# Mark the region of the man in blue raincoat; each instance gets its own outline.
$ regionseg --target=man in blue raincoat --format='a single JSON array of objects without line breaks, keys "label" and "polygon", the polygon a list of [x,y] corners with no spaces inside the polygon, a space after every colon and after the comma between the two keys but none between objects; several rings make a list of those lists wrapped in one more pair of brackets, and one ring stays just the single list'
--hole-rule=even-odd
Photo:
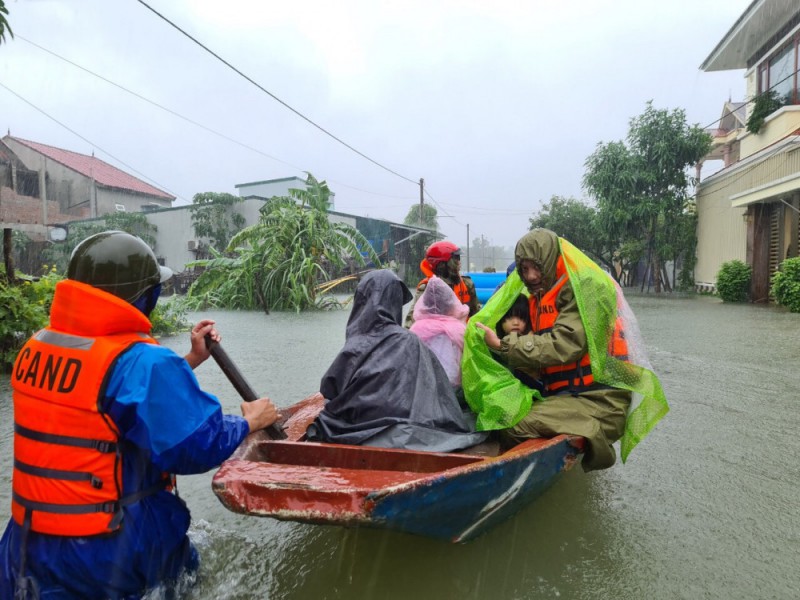
[{"label": "man in blue raincoat", "polygon": [[74,249],[66,279],[56,285],[49,326],[34,335],[21,350],[11,375],[14,401],[14,467],[12,489],[12,517],[0,542],[0,600],[15,598],[137,598],[158,585],[168,590],[184,575],[197,569],[199,556],[187,537],[191,514],[174,489],[174,474],[204,473],[228,458],[248,433],[272,425],[279,416],[269,398],[242,404],[243,417],[223,415],[219,400],[201,390],[192,370],[210,356],[203,339],[207,333],[218,339],[211,320],[200,321],[191,331],[191,351],[183,359],[151,338],[149,315],[155,306],[162,284],[172,273],[158,264],[152,250],[139,238],[117,231],[92,235]]}]

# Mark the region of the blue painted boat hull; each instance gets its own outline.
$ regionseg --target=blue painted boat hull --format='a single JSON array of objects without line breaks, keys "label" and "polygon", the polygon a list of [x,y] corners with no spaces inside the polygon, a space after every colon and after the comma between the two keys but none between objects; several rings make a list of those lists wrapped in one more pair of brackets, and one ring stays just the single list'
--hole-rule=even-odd
[{"label": "blue painted boat hull", "polygon": [[525,447],[491,461],[487,461],[458,473],[445,474],[431,481],[420,482],[401,491],[396,489],[387,495],[377,491],[374,496],[375,505],[372,511],[373,520],[385,528],[456,542],[470,541],[513,515],[540,495],[559,479],[559,475],[573,466],[580,453],[579,441],[566,435],[547,441],[553,442],[530,453]]},{"label": "blue painted boat hull", "polygon": [[301,441],[307,426],[321,408],[323,399],[315,395],[288,409],[285,425],[289,440],[271,440],[262,431],[249,436],[232,457],[223,464],[213,478],[212,488],[222,503],[233,512],[307,523],[375,527],[457,542],[471,540],[508,518],[543,492],[578,461],[583,448],[584,438],[563,435],[548,439],[529,440],[501,454],[472,452],[438,453],[333,444],[324,444]]}]

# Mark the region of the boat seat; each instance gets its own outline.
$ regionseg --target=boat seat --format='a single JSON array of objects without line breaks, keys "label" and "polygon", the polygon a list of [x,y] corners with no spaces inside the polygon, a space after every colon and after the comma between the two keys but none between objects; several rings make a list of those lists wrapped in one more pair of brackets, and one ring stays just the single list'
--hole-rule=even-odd
[{"label": "boat seat", "polygon": [[481,443],[458,452],[461,454],[465,454],[488,457],[495,457],[499,456],[501,452],[500,444],[497,440],[489,439]]}]

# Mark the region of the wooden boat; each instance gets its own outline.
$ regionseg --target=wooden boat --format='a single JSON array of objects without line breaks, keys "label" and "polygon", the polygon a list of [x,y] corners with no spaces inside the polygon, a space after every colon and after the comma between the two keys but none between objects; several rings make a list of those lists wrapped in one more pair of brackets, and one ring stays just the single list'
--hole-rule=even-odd
[{"label": "wooden boat", "polygon": [[306,428],[322,408],[324,398],[316,394],[283,411],[283,424],[288,440],[271,440],[264,431],[250,435],[213,477],[212,487],[219,499],[229,510],[240,513],[308,523],[383,528],[457,542],[473,539],[513,514],[549,487],[559,475],[574,465],[583,449],[583,437],[562,435],[549,439],[529,440],[503,453],[495,443],[484,444],[459,453],[437,453],[302,441]]}]

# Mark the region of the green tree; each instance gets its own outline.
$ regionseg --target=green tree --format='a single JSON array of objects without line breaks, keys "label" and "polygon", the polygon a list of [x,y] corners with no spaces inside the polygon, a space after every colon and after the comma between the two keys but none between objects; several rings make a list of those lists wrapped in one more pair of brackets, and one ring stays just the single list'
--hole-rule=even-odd
[{"label": "green tree", "polygon": [[5,36],[6,30],[13,39],[13,33],[7,19],[8,10],[5,6],[4,0],[0,0],[0,42],[6,42]]},{"label": "green tree", "polygon": [[621,255],[620,244],[614,243],[598,225],[597,210],[587,202],[570,197],[554,195],[541,209],[530,218],[530,230],[538,227],[550,229],[576,246],[597,262],[602,265],[618,280],[626,264],[625,258]]},{"label": "green tree", "polygon": [[93,234],[109,230],[120,230],[138,236],[155,251],[157,226],[150,223],[144,213],[137,213],[119,212],[108,214],[101,218],[89,221],[69,223],[67,237],[64,242],[52,244],[42,252],[42,259],[44,264],[56,268],[58,273],[66,274],[69,259],[73,250],[81,241]]},{"label": "green tree", "polygon": [[[408,242],[406,263],[415,266],[419,264],[424,257],[427,249],[438,237],[439,226],[438,221],[438,212],[435,206],[428,204],[422,204],[422,212],[420,216],[420,204],[415,204],[410,207],[403,223],[410,226],[431,230],[431,234],[412,234]],[[420,276],[417,269],[406,275],[411,279],[405,283],[415,286]]]},{"label": "green tree", "polygon": [[193,203],[190,209],[194,232],[197,237],[208,239],[211,246],[219,252],[223,251],[228,245],[232,236],[243,228],[245,224],[245,218],[234,210],[235,205],[242,202],[243,198],[227,193],[205,192],[193,195]]},{"label": "green tree", "polygon": [[191,263],[206,268],[189,290],[186,301],[190,310],[206,306],[250,310],[303,310],[330,304],[330,297],[318,297],[319,286],[332,278],[351,261],[364,266],[364,253],[379,267],[379,258],[365,237],[349,224],[331,222],[326,211],[330,194],[325,182],[317,182],[309,173],[306,190],[290,190],[289,196],[271,198],[262,208],[259,222],[236,233],[225,250],[226,256],[213,250],[214,258]]},{"label": "green tree", "polygon": [[438,231],[438,211],[432,204],[422,204],[422,210],[420,214],[420,204],[413,204],[410,208],[404,220],[404,224],[427,229]]},{"label": "green tree", "polygon": [[305,189],[293,188],[288,190],[289,197],[299,202],[301,206],[310,208],[317,211],[326,212],[330,209],[331,203],[330,198],[332,194],[327,184],[323,179],[320,183],[311,173],[306,172],[307,177]]},{"label": "green tree", "polygon": [[599,144],[596,150],[586,161],[586,171],[583,182],[585,189],[596,199],[598,210],[598,225],[610,239],[618,240],[623,245],[638,241],[643,242],[649,268],[658,294],[666,280],[662,266],[665,260],[686,257],[695,250],[693,246],[676,247],[677,238],[668,230],[674,226],[675,219],[682,218],[688,212],[688,188],[695,183],[686,170],[707,154],[711,146],[711,137],[700,127],[687,125],[684,110],[656,110],[649,101],[643,114],[631,120],[626,144],[622,142]]}]

